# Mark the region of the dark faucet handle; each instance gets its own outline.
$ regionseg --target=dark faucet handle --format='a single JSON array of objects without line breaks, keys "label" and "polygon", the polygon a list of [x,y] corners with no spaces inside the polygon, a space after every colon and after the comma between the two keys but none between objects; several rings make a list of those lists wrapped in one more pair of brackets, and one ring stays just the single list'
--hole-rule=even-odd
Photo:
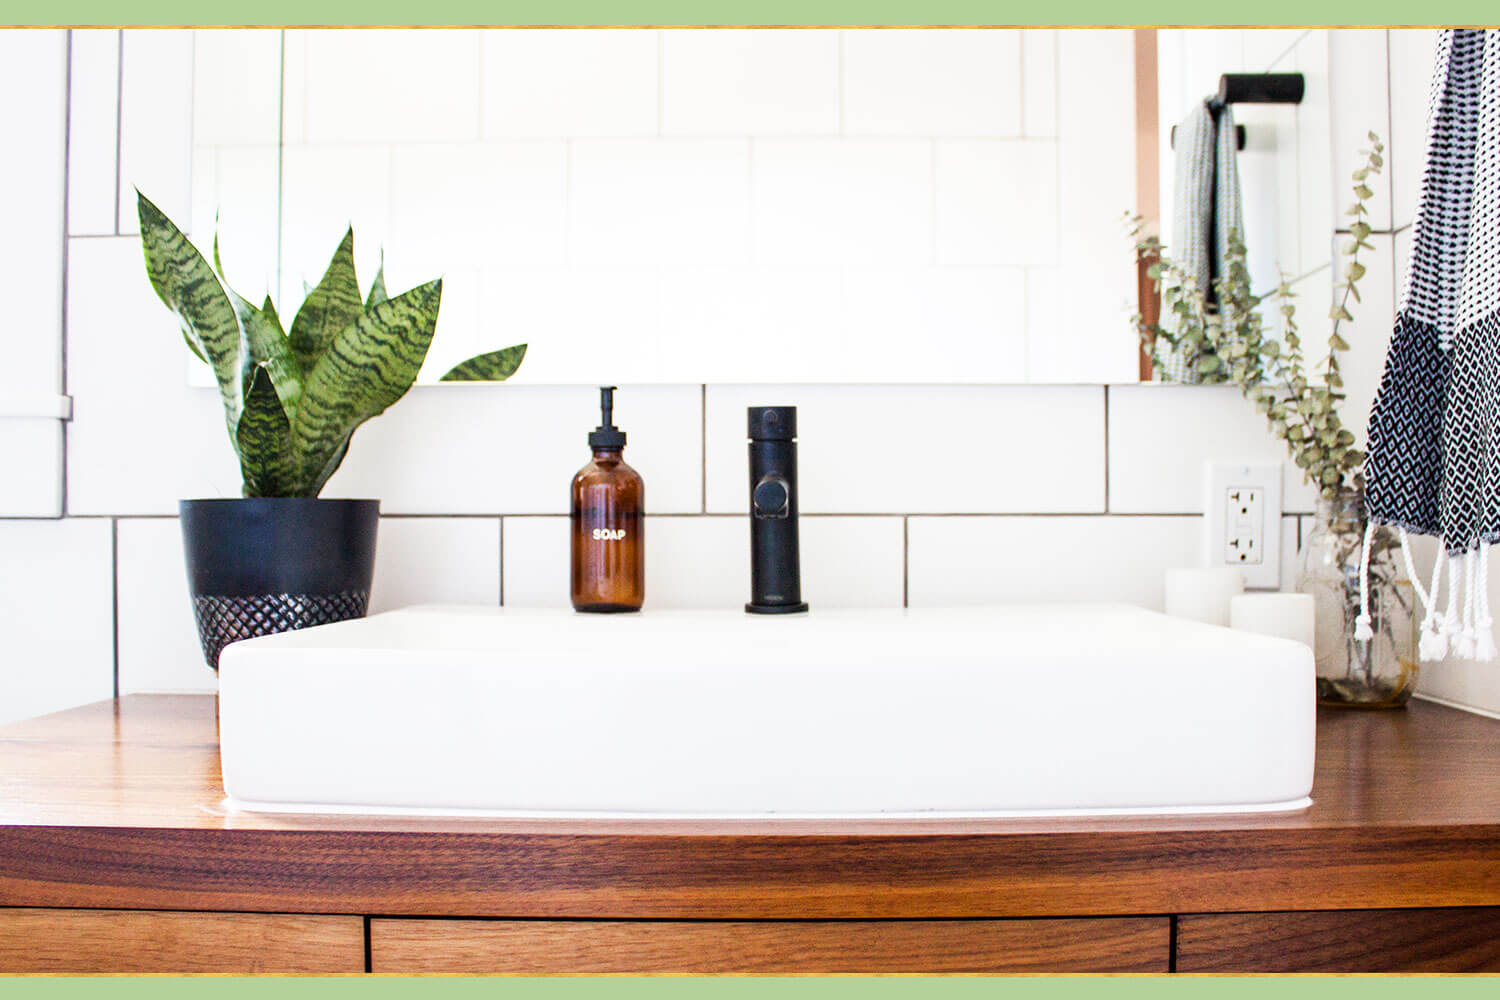
[{"label": "dark faucet handle", "polygon": [[785,479],[774,474],[763,477],[754,488],[752,495],[753,512],[757,518],[785,518],[789,515],[790,492],[789,485]]}]

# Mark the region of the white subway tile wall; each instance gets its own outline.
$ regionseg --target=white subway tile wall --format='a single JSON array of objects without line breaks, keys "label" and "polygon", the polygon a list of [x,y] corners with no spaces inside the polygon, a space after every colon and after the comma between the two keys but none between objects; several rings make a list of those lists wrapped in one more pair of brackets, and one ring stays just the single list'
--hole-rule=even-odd
[{"label": "white subway tile wall", "polygon": [[1249,463],[1283,462],[1283,510],[1290,513],[1312,512],[1317,494],[1287,459],[1285,446],[1266,431],[1265,418],[1247,404],[1236,387],[1142,384],[1111,387],[1109,394],[1110,511],[1121,513],[1199,513],[1204,509],[1206,490],[1204,466],[1209,462]]},{"label": "white subway tile wall", "polygon": [[376,571],[372,586],[370,612],[376,613],[419,604],[453,604],[498,605],[500,601],[500,520],[496,517],[384,517],[378,526]]},{"label": "white subway tile wall", "polygon": [[668,141],[627,139],[578,139],[571,144],[569,221],[568,238],[572,259],[583,265],[631,270],[663,264],[746,264],[749,236],[749,191],[745,181],[749,167],[749,141],[741,138]]},{"label": "white subway tile wall", "polygon": [[[958,354],[972,382],[1128,380],[1135,369],[1132,339],[1120,333],[1133,278],[1117,219],[1131,193],[1128,170],[1099,182],[1099,148],[1127,148],[1132,140],[1132,52],[1127,31],[528,30],[509,31],[195,33],[189,54],[195,81],[193,235],[203,238],[215,217],[244,274],[245,260],[277,261],[283,303],[316,280],[346,223],[357,228],[359,272],[369,278],[385,245],[393,288],[445,274],[445,307],[427,379],[440,375],[438,364],[523,338],[539,351],[516,380],[545,385],[560,378],[548,358],[590,357],[617,382],[795,378],[808,382],[945,381]],[[870,268],[907,293],[902,337],[919,330],[930,351],[886,351],[861,292]],[[1059,281],[1031,284],[1062,302],[1058,321],[1027,307],[1027,271],[1056,268],[1060,247],[1072,253],[1073,278],[1091,293],[1071,296]],[[979,308],[957,327],[932,293],[987,281]],[[280,163],[226,161],[229,149],[260,148],[278,133],[285,144]],[[686,284],[724,289],[725,297],[700,296],[684,331],[677,292]],[[268,251],[265,205],[280,199],[278,251]],[[759,347],[776,348],[781,363],[763,376],[746,327]],[[1059,179],[1092,178],[1066,199],[1059,196]],[[1064,62],[1088,85],[1058,86]],[[988,350],[967,351],[976,328]],[[820,280],[809,315],[809,272]]]},{"label": "white subway tile wall", "polygon": [[117,29],[79,29],[69,32],[70,76],[68,175],[68,235],[110,235],[117,231],[117,176],[119,89],[119,56],[123,34]]},{"label": "white subway tile wall", "polygon": [[207,666],[197,635],[184,562],[184,545],[176,517],[123,518],[117,521],[117,550],[113,575],[118,603],[116,666],[120,693],[159,692],[211,692],[217,689],[216,674]]},{"label": "white subway tile wall", "polygon": [[717,30],[696,33],[668,32],[661,33],[661,134],[690,136],[837,135],[840,129],[839,33],[798,30]]},{"label": "white subway tile wall", "polygon": [[[725,337],[760,338],[741,366],[705,374],[699,385],[651,385],[649,375],[620,388],[618,419],[631,435],[627,456],[647,480],[648,607],[738,607],[748,591],[744,407],[797,404],[800,420],[805,592],[814,606],[925,606],[1027,600],[1129,600],[1158,607],[1161,569],[1197,562],[1202,547],[1201,462],[1282,457],[1257,417],[1232,391],[1145,386],[779,384],[774,349],[830,330],[827,366],[870,380],[855,354],[871,343],[907,356],[931,351],[946,378],[960,378],[971,355],[930,348],[920,330],[925,316],[963,332],[954,342],[1020,378],[1067,378],[1072,359],[1096,356],[1101,380],[1134,371],[1133,346],[1109,358],[1111,327],[1130,288],[1074,287],[1079,262],[1118,252],[1116,221],[1135,196],[1124,168],[1117,189],[1078,191],[1079,157],[1099,157],[1098,127],[1123,116],[1133,129],[1133,95],[1100,92],[1087,68],[1128,53],[1129,33],[432,32],[414,64],[475,96],[428,112],[399,75],[338,76],[340,38],[295,31],[258,36],[237,65],[263,74],[274,38],[288,99],[281,227],[288,272],[321,268],[351,218],[360,228],[359,268],[368,282],[385,243],[393,286],[446,273],[444,320],[467,347],[595,325],[637,346],[648,374],[665,351],[687,351],[716,316]],[[142,273],[132,183],[202,232],[222,206],[227,268],[245,285],[274,280],[275,221],[266,145],[200,145],[198,179],[237,193],[217,207],[188,183],[196,117],[184,82],[206,69],[183,33],[126,31],[119,165],[115,161],[115,32],[72,32],[66,390],[75,399],[67,435],[67,517],[59,521],[0,520],[0,615],[10,645],[0,670],[0,718],[18,718],[123,691],[213,690],[198,650],[182,565],[177,498],[236,494],[239,487],[213,390],[186,385],[180,340]],[[567,483],[586,458],[598,395],[589,386],[424,386],[360,432],[329,496],[379,496],[384,514],[376,608],[431,601],[563,606],[567,595]],[[1278,163],[1279,203],[1333,219],[1330,150],[1310,141],[1345,78],[1328,72],[1329,33],[1245,33],[1237,39],[1242,65],[1297,69],[1310,75],[1292,134],[1271,124],[1279,157],[1295,146],[1295,170]],[[1399,272],[1381,262],[1408,252],[1410,230],[1376,234],[1364,304],[1350,337],[1350,425],[1357,427],[1377,376]],[[1492,669],[1445,663],[1424,673],[1424,692],[1500,710],[1500,683]],[[1360,108],[1389,105],[1395,164],[1420,163],[1418,103],[1381,90],[1357,99]],[[868,70],[871,46],[913,46],[911,92],[887,93]],[[1288,472],[1282,584],[1290,585],[1311,494]],[[529,363],[539,382],[575,381],[587,361],[537,335]],[[1330,235],[1277,234],[1296,246],[1310,289],[1329,279]],[[1421,42],[1401,32],[1360,45],[1388,48],[1400,87],[1421,76]],[[627,202],[619,175],[643,162],[680,170],[683,202],[642,174],[639,205]],[[984,219],[1024,218],[1039,229],[1024,241],[992,240]],[[445,188],[448,177],[502,177],[482,199],[466,199]],[[625,231],[652,210],[672,237],[629,245]],[[1416,184],[1410,166],[1392,169],[1396,223]],[[318,199],[300,177],[335,186],[340,197]],[[1312,326],[1317,294],[1301,304]],[[46,661],[46,675],[15,666]]]},{"label": "white subway tile wall", "polygon": [[1022,30],[1022,135],[1033,138],[1051,138],[1057,135],[1057,68],[1056,64],[1057,32],[1049,29]]},{"label": "white subway tile wall", "polygon": [[[750,591],[748,519],[731,516],[686,517],[648,516],[645,528],[646,608],[738,608],[748,599]],[[803,598],[819,607],[903,607],[905,548],[903,517],[843,517],[807,516],[801,522]],[[567,608],[569,599],[569,520],[565,517],[505,517],[503,531],[504,602],[506,606]]]},{"label": "white subway tile wall", "polygon": [[1100,72],[1100,67],[1133,66],[1133,36],[1131,30],[1069,30],[1058,32],[1058,143],[1058,259],[1065,267],[1065,279],[1058,281],[1055,296],[1045,303],[1058,314],[1048,338],[1028,337],[1028,378],[1036,381],[1085,382],[1132,381],[1137,376],[1138,354],[1135,340],[1114,335],[1123,321],[1128,329],[1137,290],[1134,269],[1114,266],[1122,255],[1129,261],[1131,252],[1122,217],[1135,206],[1136,194],[1135,157],[1113,159],[1110,171],[1099,171],[1101,149],[1133,148],[1135,109],[1134,73],[1120,77]]},{"label": "white subway tile wall", "polygon": [[8,468],[6,476],[0,480],[0,516],[51,518],[59,517],[63,510],[63,421],[55,418],[13,416],[0,419],[0,451]]},{"label": "white subway tile wall", "polygon": [[[1328,55],[1330,76],[1341,84],[1330,91],[1335,192],[1341,212],[1346,200],[1347,178],[1366,161],[1364,151],[1371,147],[1370,132],[1377,134],[1388,144],[1391,133],[1390,73],[1388,31],[1380,29],[1345,29],[1328,32]],[[1374,194],[1367,202],[1368,224],[1376,230],[1389,230],[1392,226],[1392,169],[1385,169],[1368,184]]]},{"label": "white subway tile wall", "polygon": [[194,32],[183,30],[132,30],[122,32],[120,73],[117,189],[119,193],[117,231],[126,235],[139,232],[136,191],[140,190],[187,232],[193,230],[191,176],[193,132],[192,88],[194,60]]},{"label": "white subway tile wall", "polygon": [[1392,224],[1397,229],[1414,223],[1426,148],[1426,113],[1430,97],[1437,31],[1433,29],[1397,29],[1389,31],[1391,129],[1389,166],[1392,191]]},{"label": "white subway tile wall", "polygon": [[0,520],[0,632],[5,646],[0,661],[0,724],[111,697],[114,685],[112,527],[108,520]]},{"label": "white subway tile wall", "polygon": [[1048,516],[992,517],[979,516],[913,517],[909,519],[908,601],[911,607],[1042,602],[1129,602],[1161,611],[1164,572],[1166,568],[1199,565],[1202,548],[1201,517],[1110,517]]},{"label": "white subway tile wall", "polygon": [[[1333,133],[1330,94],[1334,87],[1330,68],[1329,33],[1326,29],[1313,29],[1292,48],[1290,56],[1278,63],[1278,68],[1303,74],[1305,85],[1304,100],[1295,110],[1297,145],[1297,210],[1299,218],[1340,218],[1347,205],[1347,175],[1331,170]],[[1330,263],[1317,226],[1302,226],[1297,228],[1299,245],[1297,275],[1307,275]],[[1324,310],[1317,308],[1303,311],[1312,316],[1322,315]],[[1340,79],[1338,90],[1355,84]]]},{"label": "white subway tile wall", "polygon": [[461,142],[479,139],[481,120],[481,32],[476,30],[353,30],[311,30],[296,56],[306,63],[295,72],[305,90],[287,98],[303,100],[302,141],[310,144],[382,142]]},{"label": "white subway tile wall", "polygon": [[843,124],[845,133],[856,135],[970,136],[1012,137],[1021,135],[1023,81],[1020,30],[946,31],[912,29],[852,31],[843,32]]},{"label": "white subway tile wall", "polygon": [[481,128],[485,139],[650,136],[661,134],[661,33],[647,30],[594,30],[528,29],[483,32],[481,52],[483,78]]},{"label": "white subway tile wall", "polygon": [[6,238],[0,245],[0,273],[6,277],[7,307],[0,336],[5,345],[5,361],[0,367],[0,454],[7,458],[0,490],[0,514],[54,518],[62,513],[62,435],[57,408],[61,391],[63,266],[65,261],[66,131],[67,90],[69,85],[68,32],[53,30],[32,32],[0,32],[0,87],[9,95],[24,95],[0,105],[0,127],[8,137],[26,136],[26,149],[13,148],[0,167],[0,179],[11,194],[2,215]]},{"label": "white subway tile wall", "polygon": [[714,514],[746,512],[746,407],[753,405],[795,405],[798,409],[800,504],[805,513],[1008,513],[1105,511],[1105,388],[1097,387],[736,386],[710,384],[705,392],[706,509]]}]

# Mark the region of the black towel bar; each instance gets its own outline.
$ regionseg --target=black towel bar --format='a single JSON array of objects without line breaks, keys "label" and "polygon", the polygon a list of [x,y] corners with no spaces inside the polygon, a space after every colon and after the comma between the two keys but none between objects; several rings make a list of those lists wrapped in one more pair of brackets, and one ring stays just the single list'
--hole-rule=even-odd
[{"label": "black towel bar", "polygon": [[[1218,90],[1214,97],[1207,99],[1208,108],[1216,115],[1225,106],[1232,104],[1300,104],[1305,94],[1305,79],[1302,73],[1267,73],[1263,74],[1224,74],[1220,76]],[[1236,125],[1237,148],[1243,150],[1246,145],[1245,125]],[[1175,148],[1175,127],[1169,132],[1169,140]]]},{"label": "black towel bar", "polygon": [[1263,74],[1224,74],[1220,77],[1218,90],[1210,104],[1220,107],[1231,104],[1255,103],[1260,104],[1301,104],[1305,91],[1305,77],[1299,73],[1267,73]]},{"label": "black towel bar", "polygon": [[[1242,125],[1236,125],[1237,149],[1242,150],[1245,148],[1247,139],[1246,126]],[[1169,140],[1171,144],[1175,149],[1175,135],[1177,128],[1175,125],[1170,128]]]}]

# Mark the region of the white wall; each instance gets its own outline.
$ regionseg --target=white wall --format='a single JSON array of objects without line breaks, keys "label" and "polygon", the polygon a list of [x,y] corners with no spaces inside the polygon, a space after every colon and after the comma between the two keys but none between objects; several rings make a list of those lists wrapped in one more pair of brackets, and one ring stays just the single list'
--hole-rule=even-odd
[{"label": "white wall", "polygon": [[150,39],[148,88],[193,85],[191,197],[152,159],[123,163],[126,174],[145,168],[205,243],[220,217],[228,273],[254,297],[267,286],[286,304],[317,279],[351,218],[360,273],[369,279],[383,247],[393,289],[444,276],[444,304],[425,379],[467,355],[524,340],[531,346],[519,383],[790,381],[803,382],[1096,382],[1134,377],[1136,349],[1127,324],[1135,274],[1120,218],[1133,202],[1134,61],[1130,32],[855,30],[200,31]]},{"label": "white wall", "polygon": [[[1159,607],[1161,570],[1198,561],[1200,545],[1199,486],[1203,460],[1277,461],[1282,452],[1234,389],[1142,385],[1074,386],[747,385],[718,383],[694,385],[625,385],[616,412],[631,438],[628,455],[648,484],[648,606],[738,606],[748,589],[743,498],[745,405],[793,403],[800,408],[807,597],[816,605],[909,606],[1027,600],[1128,600]],[[145,280],[138,244],[115,200],[135,182],[161,192],[169,210],[189,211],[192,109],[173,105],[155,119],[138,104],[182,94],[159,85],[162,61],[183,56],[170,35],[126,33],[121,94],[114,92],[119,33],[74,31],[68,186],[67,377],[75,412],[67,433],[67,516],[57,521],[0,520],[0,720],[128,691],[213,689],[193,634],[175,513],[177,498],[235,494],[238,480],[213,391],[187,386],[181,342]],[[421,601],[564,605],[566,600],[564,522],[568,477],[588,458],[584,438],[596,421],[596,394],[586,386],[424,386],[359,434],[328,496],[380,496],[384,506],[375,597],[377,609]],[[1327,60],[1333,113],[1339,128],[1390,132],[1392,169],[1380,182],[1393,215],[1382,222],[1352,337],[1350,425],[1362,425],[1395,308],[1395,255],[1404,248],[1421,156],[1425,31],[1301,34],[1287,46]],[[1493,666],[1448,664],[1426,670],[1423,691],[1500,711],[1500,672]],[[1293,486],[1282,531],[1285,577],[1313,495]],[[1393,84],[1370,92],[1363,68],[1389,58]],[[1298,177],[1332,177],[1328,157],[1305,151]]]},{"label": "white wall", "polygon": [[0,274],[6,296],[6,315],[0,326],[5,359],[0,364],[0,454],[7,458],[0,478],[0,513],[53,518],[62,513],[63,418],[67,413],[62,370],[62,290],[65,232],[67,33],[62,31],[17,32],[0,30],[0,94],[13,96],[0,104],[0,135],[27,137],[24,153],[12,148],[0,166],[0,179],[9,195],[0,208]]}]

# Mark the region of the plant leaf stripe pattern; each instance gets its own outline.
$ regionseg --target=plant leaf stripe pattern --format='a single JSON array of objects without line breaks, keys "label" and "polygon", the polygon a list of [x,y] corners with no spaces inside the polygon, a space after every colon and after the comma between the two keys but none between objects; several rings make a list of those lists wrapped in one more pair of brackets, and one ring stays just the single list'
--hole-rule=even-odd
[{"label": "plant leaf stripe pattern", "polygon": [[502,381],[510,377],[519,367],[524,358],[528,345],[522,344],[475,356],[456,365],[441,377],[440,381]]},{"label": "plant leaf stripe pattern", "polygon": [[241,343],[243,334],[232,305],[208,263],[175,224],[150,201],[138,192],[138,215],[148,277],[159,298],[177,316],[185,338],[196,354],[211,365],[222,396],[229,432],[233,435],[242,399]]},{"label": "plant leaf stripe pattern", "polygon": [[[440,278],[389,298],[381,266],[366,298],[361,296],[354,261],[354,235],[348,228],[319,284],[310,288],[287,334],[269,295],[259,309],[235,292],[224,278],[215,234],[212,267],[180,230],[153,203],[137,192],[147,275],[158,296],[177,318],[189,348],[213,367],[223,401],[228,432],[240,463],[245,497],[316,497],[347,455],[351,435],[361,424],[399,400],[412,387],[431,347],[441,302],[442,282]],[[501,381],[513,374],[525,356],[525,344],[472,357],[449,372],[452,379]]]},{"label": "plant leaf stripe pattern", "polygon": [[[1439,34],[1429,115],[1427,153],[1409,273],[1370,422],[1366,500],[1370,521],[1441,537],[1448,558],[1439,561],[1429,588],[1416,591],[1427,607],[1422,644],[1423,659],[1455,656],[1489,661],[1497,655],[1488,600],[1489,547],[1500,541],[1500,31],[1479,29],[1446,29]],[[1438,612],[1438,589],[1445,570],[1449,576],[1447,609]]]},{"label": "plant leaf stripe pattern", "polygon": [[265,368],[256,367],[250,378],[250,385],[236,429],[235,441],[241,462],[244,496],[285,496],[296,489],[300,477],[294,462],[290,438],[290,423]]},{"label": "plant leaf stripe pattern", "polygon": [[440,303],[442,282],[440,278],[380,303],[337,334],[307,376],[302,401],[293,424],[293,442],[304,470],[320,469],[358,426],[401,398],[414,382],[431,343]]},{"label": "plant leaf stripe pattern", "polygon": [[[355,321],[364,310],[358,284],[353,255],[353,232],[351,227],[345,234],[320,282],[309,292],[295,317],[289,334],[291,348],[304,372],[310,372],[337,333]],[[377,274],[376,285],[384,298],[383,279]],[[372,300],[376,291],[372,288]]]}]

